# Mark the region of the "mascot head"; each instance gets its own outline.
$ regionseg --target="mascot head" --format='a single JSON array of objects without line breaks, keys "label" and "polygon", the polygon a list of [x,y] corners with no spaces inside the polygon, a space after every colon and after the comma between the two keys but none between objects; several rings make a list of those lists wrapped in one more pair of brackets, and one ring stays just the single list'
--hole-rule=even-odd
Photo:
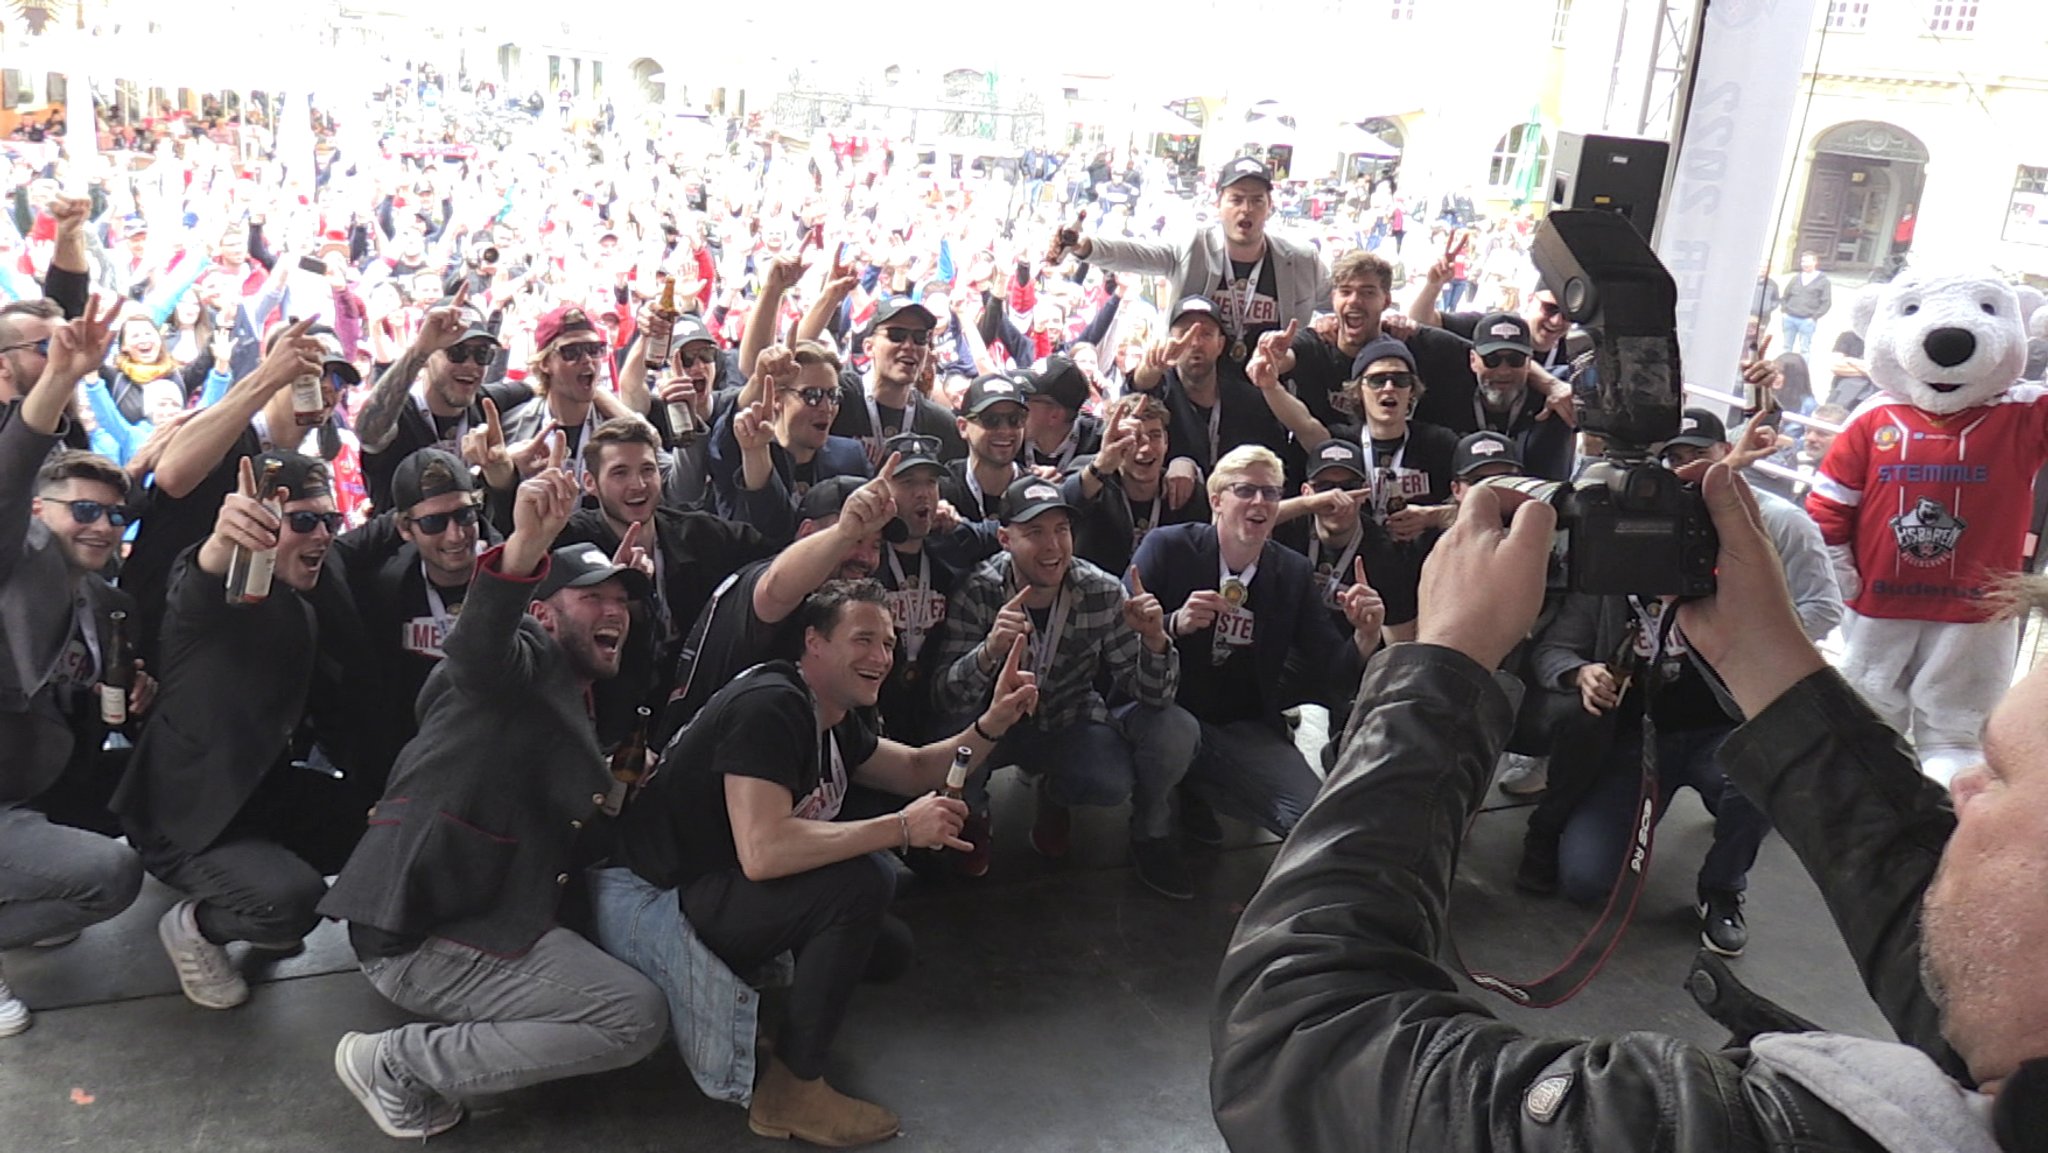
[{"label": "mascot head", "polygon": [[1935,275],[1909,269],[1891,282],[1870,287],[1855,303],[1855,329],[1864,336],[1870,379],[1891,396],[1927,412],[1945,415],[1989,402],[2019,380],[2026,363],[2026,329],[2019,296],[2009,284],[1987,275]]}]

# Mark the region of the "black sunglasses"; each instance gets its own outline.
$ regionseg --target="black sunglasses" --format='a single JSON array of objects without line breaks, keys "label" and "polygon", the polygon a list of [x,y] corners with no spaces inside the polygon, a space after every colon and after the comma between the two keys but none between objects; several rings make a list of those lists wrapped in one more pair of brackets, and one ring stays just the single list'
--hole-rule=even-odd
[{"label": "black sunglasses", "polygon": [[1317,493],[1324,493],[1335,491],[1355,492],[1365,488],[1365,482],[1361,479],[1350,479],[1348,480],[1338,480],[1310,481],[1310,488]]},{"label": "black sunglasses", "polygon": [[905,435],[892,439],[888,445],[889,450],[900,453],[906,457],[923,457],[936,459],[942,447],[941,442],[935,437],[919,435]]},{"label": "black sunglasses", "polygon": [[341,512],[324,512],[298,511],[285,514],[284,519],[294,533],[301,535],[310,535],[319,527],[324,525],[330,534],[339,534],[346,520]]},{"label": "black sunglasses", "polygon": [[810,408],[835,407],[840,404],[840,394],[837,388],[812,387],[801,389],[784,389],[780,392],[785,395],[795,395],[801,398],[804,405]]},{"label": "black sunglasses", "polygon": [[699,350],[686,350],[678,354],[676,358],[676,363],[683,367],[689,367],[697,365],[715,365],[719,357],[718,352],[714,349],[701,349]]},{"label": "black sunglasses", "polygon": [[1518,368],[1525,365],[1529,358],[1527,354],[1517,351],[1502,350],[1482,355],[1482,363],[1489,368]]},{"label": "black sunglasses", "polygon": [[1376,390],[1390,386],[1399,389],[1412,389],[1416,384],[1418,379],[1415,373],[1403,371],[1391,371],[1389,372],[1368,373],[1362,380],[1365,387],[1369,390]]},{"label": "black sunglasses", "polygon": [[606,345],[600,342],[580,342],[575,344],[565,345],[558,348],[557,353],[563,360],[571,362],[585,360],[597,359],[605,353]]},{"label": "black sunglasses", "polygon": [[[495,357],[499,348],[494,344],[483,342],[474,342],[467,344],[458,344],[444,350],[450,362],[458,365],[473,362],[481,365],[490,363]],[[567,355],[566,348],[563,355]]]},{"label": "black sunglasses", "polygon": [[896,343],[909,343],[920,347],[929,346],[932,333],[927,329],[893,326],[881,329],[882,334],[890,341]]},{"label": "black sunglasses", "polygon": [[986,429],[1022,429],[1025,425],[1028,417],[1023,413],[1007,412],[1003,413],[985,412],[969,417],[973,422]]},{"label": "black sunglasses", "polygon": [[126,525],[130,519],[125,507],[91,500],[73,500],[64,502],[73,520],[79,524],[86,525],[95,523],[105,516],[111,525],[118,528]]},{"label": "black sunglasses", "polygon": [[446,531],[451,524],[467,527],[478,521],[478,509],[473,505],[466,505],[450,512],[408,517],[408,521],[415,530],[428,535],[438,535]]}]

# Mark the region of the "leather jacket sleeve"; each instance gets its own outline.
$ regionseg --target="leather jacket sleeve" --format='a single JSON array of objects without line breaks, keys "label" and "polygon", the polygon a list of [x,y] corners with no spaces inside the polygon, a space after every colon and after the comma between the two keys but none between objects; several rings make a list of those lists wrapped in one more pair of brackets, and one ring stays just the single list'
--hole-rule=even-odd
[{"label": "leather jacket sleeve", "polygon": [[[1220,1006],[1213,1027],[1212,1103],[1219,1127],[1234,1149],[1245,1151],[1662,1149],[1682,1153],[1760,1148],[1766,1106],[1735,1055],[1713,1054],[1664,1035],[1637,1033],[1593,1041],[1533,1037],[1495,1019],[1433,960],[1444,942],[1446,907],[1458,846],[1513,721],[1512,687],[1455,650],[1407,643],[1375,656],[1360,691],[1361,712],[1334,773],[1283,847],[1237,928],[1219,979]],[[1561,1096],[1539,1108],[1527,1096],[1540,1081],[1553,1090],[1568,1075]]]}]

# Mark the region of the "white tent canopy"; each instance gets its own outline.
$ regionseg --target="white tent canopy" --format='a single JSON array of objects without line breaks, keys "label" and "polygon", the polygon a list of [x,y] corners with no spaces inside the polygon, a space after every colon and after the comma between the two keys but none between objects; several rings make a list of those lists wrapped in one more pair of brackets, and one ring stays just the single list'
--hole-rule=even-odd
[{"label": "white tent canopy", "polygon": [[1379,159],[1393,159],[1401,156],[1401,151],[1387,143],[1384,139],[1353,124],[1347,123],[1339,126],[1335,135],[1342,154],[1356,156],[1361,155]]}]

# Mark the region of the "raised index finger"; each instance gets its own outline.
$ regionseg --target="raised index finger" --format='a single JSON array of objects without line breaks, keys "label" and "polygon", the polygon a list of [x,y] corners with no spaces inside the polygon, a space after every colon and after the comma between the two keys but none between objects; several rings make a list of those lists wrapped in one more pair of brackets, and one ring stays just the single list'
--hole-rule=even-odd
[{"label": "raised index finger", "polygon": [[483,398],[482,402],[489,437],[495,443],[502,443],[504,439],[499,411],[494,401],[488,396]]},{"label": "raised index finger", "polygon": [[558,426],[548,435],[549,455],[549,467],[555,469],[561,468],[566,458],[567,449],[566,433]]},{"label": "raised index finger", "polygon": [[1358,586],[1371,587],[1362,557],[1354,556],[1354,585]]},{"label": "raised index finger", "polygon": [[1144,596],[1145,592],[1140,571],[1136,565],[1132,564],[1127,571],[1131,587],[1132,596]]},{"label": "raised index finger", "polygon": [[469,283],[466,277],[460,285],[452,298],[450,306],[452,310],[458,311],[466,305],[469,292]]},{"label": "raised index finger", "polygon": [[1026,645],[1024,636],[1020,634],[1013,639],[998,677],[997,684],[1004,685],[1012,683],[1019,674]]},{"label": "raised index finger", "polygon": [[901,459],[901,452],[892,452],[880,467],[875,478],[871,483],[878,483],[885,488],[893,488],[893,477]]}]

